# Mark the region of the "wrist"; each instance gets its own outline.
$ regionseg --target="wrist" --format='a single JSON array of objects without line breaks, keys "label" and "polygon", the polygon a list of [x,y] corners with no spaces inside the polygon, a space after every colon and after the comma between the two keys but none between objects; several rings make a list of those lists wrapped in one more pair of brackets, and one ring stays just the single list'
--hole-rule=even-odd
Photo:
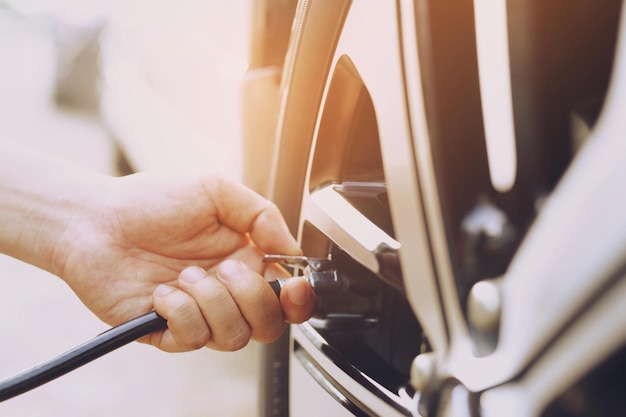
[{"label": "wrist", "polygon": [[55,161],[26,154],[11,152],[1,152],[0,157],[0,232],[0,252],[7,254],[58,275],[62,273],[66,259],[72,245],[72,229],[79,226],[87,218],[91,199],[97,176],[83,171],[77,168],[70,168]]}]

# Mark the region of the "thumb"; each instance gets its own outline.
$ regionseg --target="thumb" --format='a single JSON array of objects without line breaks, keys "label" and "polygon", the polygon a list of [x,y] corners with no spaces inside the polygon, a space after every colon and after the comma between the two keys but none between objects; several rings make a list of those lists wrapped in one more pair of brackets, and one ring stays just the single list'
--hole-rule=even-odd
[{"label": "thumb", "polygon": [[280,296],[280,300],[286,321],[290,323],[301,323],[307,320],[313,315],[316,304],[316,296],[310,284],[302,277],[295,277],[286,281],[281,290]]}]

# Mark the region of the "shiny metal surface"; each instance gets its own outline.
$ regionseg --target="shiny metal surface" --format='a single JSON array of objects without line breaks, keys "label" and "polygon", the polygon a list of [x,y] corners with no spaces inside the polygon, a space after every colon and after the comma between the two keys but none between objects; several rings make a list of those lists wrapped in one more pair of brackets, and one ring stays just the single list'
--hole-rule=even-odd
[{"label": "shiny metal surface", "polygon": [[356,415],[387,416],[417,416],[417,404],[418,398],[413,395],[409,387],[399,386],[395,392],[385,387],[362,372],[343,356],[314,329],[308,324],[303,324],[294,329],[293,335],[296,344],[294,348],[296,353],[301,349],[307,353],[297,354],[298,360],[306,362],[305,368],[317,378],[322,378],[321,382],[332,394],[337,396],[348,408],[357,407]]},{"label": "shiny metal surface", "polygon": [[495,332],[499,328],[502,305],[500,290],[495,282],[485,280],[474,285],[469,295],[468,306],[468,319],[471,325],[476,329],[483,332]]},{"label": "shiny metal surface", "polygon": [[[403,243],[399,251],[403,271],[411,271],[404,281],[407,297],[417,316],[423,324],[433,347],[445,346],[447,337],[438,295],[438,285],[433,264],[420,191],[414,158],[414,151],[407,115],[403,107],[404,95],[400,50],[388,46],[397,44],[398,29],[396,8],[381,4],[370,4],[358,1],[352,4],[333,59],[334,66],[344,54],[351,59],[369,93],[376,112],[385,177],[387,184],[391,214],[395,224],[402,225],[396,229],[396,240]],[[368,256],[363,256],[364,265],[377,266],[371,253],[374,244],[370,244]],[[347,246],[345,251],[356,256],[360,254],[359,245]],[[303,211],[304,218],[307,212]]]},{"label": "shiny metal surface", "polygon": [[[411,380],[418,393],[409,395],[407,374],[392,384],[361,362],[368,330],[382,324],[381,309],[344,312],[342,308],[361,299],[335,299],[335,321],[324,315],[292,329],[293,356],[342,405],[365,415],[418,415],[418,410],[429,415],[477,415],[478,399],[483,416],[502,415],[504,404],[516,404],[516,415],[539,415],[552,398],[625,342],[620,320],[609,321],[623,309],[616,301],[621,289],[620,262],[626,252],[626,199],[623,133],[626,128],[620,109],[626,108],[626,39],[621,31],[609,95],[599,120],[573,161],[556,179],[547,175],[520,186],[518,173],[527,171],[530,158],[509,153],[502,161],[494,161],[493,133],[501,128],[507,146],[514,146],[510,101],[516,99],[511,80],[484,78],[494,67],[484,60],[487,26],[484,2],[463,2],[464,10],[478,10],[479,16],[464,16],[464,23],[476,37],[463,52],[472,58],[472,42],[478,42],[480,83],[467,88],[484,104],[486,113],[461,114],[450,134],[461,146],[466,122],[474,123],[466,139],[477,146],[486,139],[484,155],[478,151],[470,162],[463,160],[463,153],[450,154],[443,152],[433,111],[463,110],[463,106],[438,108],[439,100],[461,98],[455,90],[433,96],[433,74],[424,59],[434,56],[428,26],[429,7],[450,18],[441,2],[400,0],[393,5],[353,1],[333,39],[337,44],[331,55],[313,131],[297,214],[297,233],[305,250],[342,252],[354,263],[344,265],[383,276],[382,282],[405,296],[425,335],[424,349],[412,351]],[[376,121],[367,127],[377,130],[383,175],[356,181],[343,171],[348,146],[342,143],[358,117],[352,107],[369,98]],[[366,198],[385,193],[393,226],[393,233],[376,223],[346,197],[345,190],[352,187]],[[399,267],[400,287],[384,279],[382,253],[389,253]],[[499,268],[471,269],[478,258],[496,263]],[[506,165],[501,177],[489,176],[496,162]],[[447,156],[461,158],[459,166],[435,161]],[[555,164],[571,163],[562,148]],[[604,344],[591,355],[584,354],[595,342]],[[507,203],[502,191],[511,192],[518,199]],[[510,31],[508,23],[500,20],[498,30]],[[477,350],[478,336],[490,339]],[[498,8],[500,18],[506,17],[507,6]],[[510,91],[493,91],[495,84]],[[501,110],[493,103],[507,101]],[[470,170],[484,161],[478,172]],[[447,26],[436,28],[447,35]],[[497,121],[499,110],[507,114]],[[523,209],[512,203],[525,202]]]},{"label": "shiny metal surface", "polygon": [[[619,241],[624,234],[623,227],[622,189],[614,182],[623,177],[621,158],[625,151],[620,132],[624,131],[623,118],[616,115],[626,93],[624,89],[624,49],[626,45],[622,31],[609,99],[600,122],[592,134],[595,144],[583,150],[552,197],[548,199],[540,217],[503,280],[501,340],[495,353],[483,358],[476,358],[472,352],[470,338],[457,298],[446,248],[435,186],[423,99],[415,38],[413,32],[415,11],[413,2],[405,1],[401,3],[403,26],[406,30],[404,47],[409,103],[411,109],[418,170],[421,175],[429,223],[447,320],[451,333],[451,344],[447,355],[438,355],[440,375],[457,377],[472,390],[480,391],[514,378],[546,341],[547,335],[554,335],[558,327],[557,323],[572,315],[603,281],[602,272],[623,254]],[[598,229],[599,212],[606,229]],[[575,256],[571,250],[580,251]]]},{"label": "shiny metal surface", "polygon": [[378,249],[383,246],[393,251],[400,250],[400,244],[389,236],[363,215],[330,186],[311,193],[310,198],[305,198],[303,205],[303,217],[341,247],[346,249],[353,258],[373,272],[378,273],[380,268],[377,256]]}]

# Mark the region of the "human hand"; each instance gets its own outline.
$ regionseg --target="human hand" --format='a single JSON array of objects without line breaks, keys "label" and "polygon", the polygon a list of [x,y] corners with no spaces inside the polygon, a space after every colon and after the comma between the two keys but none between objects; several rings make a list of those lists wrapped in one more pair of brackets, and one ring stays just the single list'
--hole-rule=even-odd
[{"label": "human hand", "polygon": [[120,178],[109,178],[87,198],[60,239],[55,259],[55,272],[65,280],[87,306],[105,322],[115,325],[153,309],[168,320],[168,329],[151,334],[142,340],[166,351],[184,351],[206,346],[220,350],[236,350],[246,345],[250,339],[265,342],[272,342],[282,333],[285,321],[301,322],[309,318],[313,311],[316,297],[307,282],[301,279],[293,279],[282,289],[280,302],[264,280],[286,275],[279,267],[262,263],[263,253],[299,254],[300,250],[288,230],[277,208],[272,204],[240,184],[216,177],[188,177],[174,178],[142,173]]}]

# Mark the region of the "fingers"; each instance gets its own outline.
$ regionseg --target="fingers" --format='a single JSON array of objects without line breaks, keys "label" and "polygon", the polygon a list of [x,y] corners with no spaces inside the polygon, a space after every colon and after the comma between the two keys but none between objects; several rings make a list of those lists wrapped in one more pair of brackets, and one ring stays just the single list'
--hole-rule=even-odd
[{"label": "fingers", "polygon": [[157,312],[168,320],[168,329],[151,335],[148,341],[163,350],[173,352],[191,350],[206,346],[219,350],[233,351],[244,347],[252,339],[262,342],[271,342],[277,339],[284,329],[285,321],[294,322],[301,322],[309,318],[313,311],[315,303],[315,297],[311,288],[304,280],[296,279],[284,286],[280,302],[264,278],[239,261],[229,260],[223,262],[213,275],[198,267],[189,267],[182,271],[178,280],[178,288],[162,285],[157,288],[153,295],[153,303]]},{"label": "fingers", "polygon": [[279,301],[265,280],[258,274],[247,268],[243,263],[236,261],[225,261],[217,268],[217,278],[225,285],[237,304],[241,313],[251,328],[251,337],[255,340],[262,342],[271,342],[278,338],[284,329],[284,320]]},{"label": "fingers", "polygon": [[150,334],[146,341],[167,352],[180,352],[198,349],[206,344],[210,337],[210,331],[202,315],[195,305],[193,298],[183,291],[168,285],[158,285],[153,294],[153,303],[156,311],[167,320],[168,329]]},{"label": "fingers", "polygon": [[226,225],[242,233],[249,233],[256,246],[266,253],[277,253],[293,255],[299,255],[301,251],[297,243],[291,234],[278,208],[272,203],[241,184],[222,179],[215,184],[207,184],[207,190],[217,208],[219,218]]}]

